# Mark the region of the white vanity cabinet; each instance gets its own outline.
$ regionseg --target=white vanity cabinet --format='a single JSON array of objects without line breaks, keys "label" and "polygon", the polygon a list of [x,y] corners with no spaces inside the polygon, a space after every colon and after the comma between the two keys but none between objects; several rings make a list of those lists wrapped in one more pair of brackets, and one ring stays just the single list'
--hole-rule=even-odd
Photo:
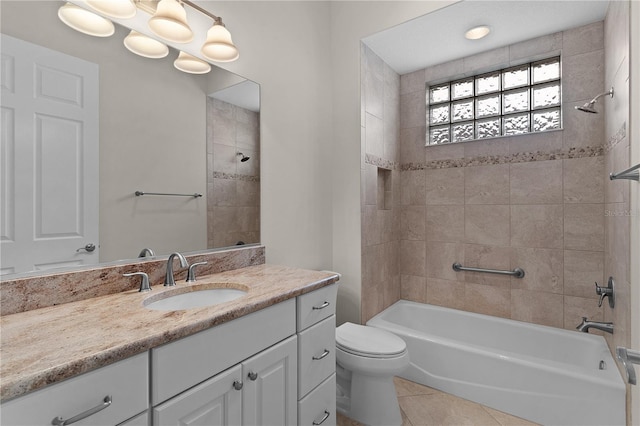
[{"label": "white vanity cabinet", "polygon": [[123,426],[182,425],[281,426],[335,424],[335,303],[338,285],[331,285],[301,296],[284,301],[155,348],[149,351],[14,399],[2,403],[0,421],[1,425],[51,425],[55,418],[60,417],[58,424],[81,417],[74,425],[118,425]]},{"label": "white vanity cabinet", "polygon": [[291,299],[152,350],[152,379],[153,425],[184,425],[195,424],[218,425],[295,425],[297,418],[297,337],[295,333],[296,303]]},{"label": "white vanity cabinet", "polygon": [[[0,424],[13,426],[24,425],[44,425],[61,424],[76,417],[82,417],[73,425],[117,425],[147,410],[148,406],[149,375],[148,352],[140,354],[76,377],[67,380],[3,403],[1,407]],[[56,423],[55,418],[61,418]]]},{"label": "white vanity cabinet", "polygon": [[298,368],[298,425],[303,426],[310,425],[336,425],[335,332],[335,308],[337,292],[337,283],[297,297]]}]

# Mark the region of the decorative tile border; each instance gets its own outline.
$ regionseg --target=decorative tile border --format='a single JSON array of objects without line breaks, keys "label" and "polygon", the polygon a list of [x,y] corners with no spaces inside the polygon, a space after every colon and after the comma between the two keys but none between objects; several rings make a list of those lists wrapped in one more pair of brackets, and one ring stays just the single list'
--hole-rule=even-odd
[{"label": "decorative tile border", "polygon": [[609,137],[604,147],[604,152],[607,153],[611,151],[616,145],[626,137],[626,122],[624,122],[618,131],[613,135]]},{"label": "decorative tile border", "polygon": [[365,154],[365,163],[376,166],[380,168],[391,170],[399,170],[400,166],[399,163],[389,160],[383,159],[374,155],[370,154]]},{"label": "decorative tile border", "polygon": [[252,176],[232,173],[218,172],[214,171],[212,174],[213,178],[221,179],[234,180],[252,182],[260,182],[260,176]]},{"label": "decorative tile border", "polygon": [[542,151],[518,153],[509,155],[493,156],[479,156],[467,158],[444,160],[436,160],[423,163],[408,163],[402,164],[400,170],[405,171],[412,171],[430,169],[455,168],[487,165],[506,164],[511,164],[541,161],[578,158],[595,157],[604,155],[604,149],[602,146],[594,147],[570,148],[566,150],[555,150],[548,152],[540,152]]}]

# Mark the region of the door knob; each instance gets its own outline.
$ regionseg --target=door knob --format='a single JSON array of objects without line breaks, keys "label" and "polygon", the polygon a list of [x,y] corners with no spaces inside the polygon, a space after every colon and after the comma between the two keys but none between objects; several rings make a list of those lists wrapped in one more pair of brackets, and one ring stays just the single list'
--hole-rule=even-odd
[{"label": "door knob", "polygon": [[96,248],[96,247],[93,243],[89,243],[82,247],[76,250],[76,252],[81,252],[79,251],[84,250],[87,252],[93,252]]}]

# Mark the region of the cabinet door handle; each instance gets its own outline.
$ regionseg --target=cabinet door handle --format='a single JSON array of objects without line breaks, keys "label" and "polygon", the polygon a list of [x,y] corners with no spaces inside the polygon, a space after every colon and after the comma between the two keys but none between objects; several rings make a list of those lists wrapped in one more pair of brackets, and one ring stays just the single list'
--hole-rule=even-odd
[{"label": "cabinet door handle", "polygon": [[320,360],[324,358],[329,355],[330,351],[326,349],[324,349],[323,353],[319,356],[314,356],[313,355],[312,360]]},{"label": "cabinet door handle", "polygon": [[108,395],[104,397],[103,402],[99,405],[83,412],[75,416],[65,420],[61,417],[57,417],[52,420],[51,424],[55,426],[66,426],[81,420],[99,412],[109,407],[112,403],[112,396]]},{"label": "cabinet door handle", "polygon": [[244,382],[237,380],[233,382],[233,387],[234,389],[239,391],[240,390],[243,388],[243,383]]},{"label": "cabinet door handle", "polygon": [[253,381],[255,381],[258,377],[258,373],[251,371],[248,374],[248,378]]},{"label": "cabinet door handle", "polygon": [[324,412],[324,416],[323,417],[319,422],[313,421],[312,424],[318,426],[316,425],[320,425],[326,421],[330,415],[330,412],[329,412],[325,410]]},{"label": "cabinet door handle", "polygon": [[329,306],[331,304],[327,301],[324,302],[324,303],[319,306],[313,306],[312,309],[315,310],[320,310],[325,308]]}]

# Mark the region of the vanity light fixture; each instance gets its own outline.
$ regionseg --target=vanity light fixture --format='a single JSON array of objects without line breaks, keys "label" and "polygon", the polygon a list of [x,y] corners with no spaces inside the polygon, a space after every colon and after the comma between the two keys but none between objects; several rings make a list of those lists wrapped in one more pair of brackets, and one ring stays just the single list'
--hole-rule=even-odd
[{"label": "vanity light fixture", "polygon": [[178,69],[184,72],[195,74],[204,74],[208,73],[211,69],[210,64],[196,57],[185,52],[181,51],[178,57],[174,62],[174,66]]},{"label": "vanity light fixture", "polygon": [[485,25],[479,25],[481,26],[476,26],[467,30],[465,34],[465,38],[469,40],[477,40],[486,37],[490,32],[491,31],[489,26]]},{"label": "vanity light fixture", "polygon": [[[185,7],[188,6],[211,19],[213,23],[206,36],[206,40],[200,51],[205,59],[216,62],[230,62],[236,60],[239,56],[238,50],[232,41],[231,35],[223,23],[222,19],[188,0],[85,0],[84,4],[102,15],[96,13],[75,4],[68,2],[59,9],[58,14],[60,19],[73,29],[93,36],[108,37],[115,32],[114,23],[100,15],[120,19],[128,19],[135,16],[138,8],[152,15],[148,22],[149,28],[156,36],[173,43],[188,43],[194,39],[194,34],[188,23]],[[124,40],[125,47],[134,53],[147,58],[162,58],[168,55],[168,47],[163,43],[134,30]],[[181,71],[200,74],[208,72],[211,68],[209,64],[199,58],[181,51],[174,63],[175,67]]]},{"label": "vanity light fixture", "polygon": [[193,32],[188,24],[185,9],[177,0],[159,0],[156,11],[148,23],[150,29],[158,36],[166,40],[178,43],[187,43],[193,40]]},{"label": "vanity light fixture", "polygon": [[85,34],[98,37],[110,37],[115,31],[114,24],[109,20],[86,9],[67,2],[67,3],[59,8],[58,12],[58,16],[60,20],[70,27]]},{"label": "vanity light fixture", "polygon": [[239,53],[232,41],[230,32],[225,27],[220,18],[216,18],[213,25],[208,31],[206,40],[201,50],[203,55],[209,60],[221,62],[230,62],[235,60],[239,57]]},{"label": "vanity light fixture", "polygon": [[85,0],[86,3],[93,9],[102,14],[113,18],[126,19],[134,17],[137,10],[135,5],[132,0]]}]

